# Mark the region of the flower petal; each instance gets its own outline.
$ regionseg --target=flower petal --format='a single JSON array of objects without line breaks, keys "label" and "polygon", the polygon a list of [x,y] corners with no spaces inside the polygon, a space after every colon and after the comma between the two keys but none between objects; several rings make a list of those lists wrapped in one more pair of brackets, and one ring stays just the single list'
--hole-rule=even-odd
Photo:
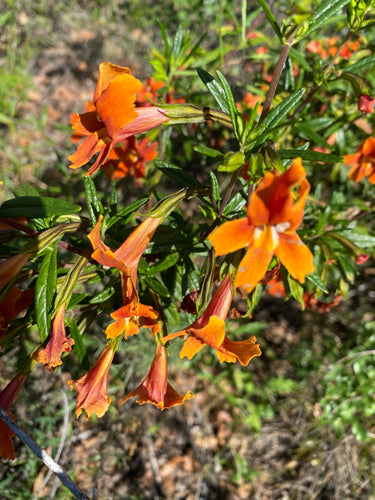
[{"label": "flower petal", "polygon": [[212,244],[215,250],[215,255],[222,255],[236,251],[251,244],[253,238],[254,226],[250,225],[248,218],[244,218],[226,222],[213,231],[208,237],[209,240]]},{"label": "flower petal", "polygon": [[293,278],[297,279],[299,282],[304,283],[305,277],[316,269],[313,263],[313,256],[310,250],[302,241],[299,237],[296,232],[279,234],[279,243],[275,252],[277,256],[289,272]]},{"label": "flower petal", "polygon": [[255,336],[251,336],[250,338],[243,341],[232,341],[226,337],[224,341],[220,347],[216,351],[216,353],[220,362],[226,361],[231,362],[239,361],[243,366],[247,366],[250,361],[253,357],[261,355],[261,351],[259,345],[255,343],[257,340]]},{"label": "flower petal", "polygon": [[216,348],[221,345],[224,339],[225,335],[225,322],[220,318],[216,316],[211,316],[205,326],[201,328],[195,328],[192,326],[187,329],[188,333],[195,338],[199,340],[212,347]]}]

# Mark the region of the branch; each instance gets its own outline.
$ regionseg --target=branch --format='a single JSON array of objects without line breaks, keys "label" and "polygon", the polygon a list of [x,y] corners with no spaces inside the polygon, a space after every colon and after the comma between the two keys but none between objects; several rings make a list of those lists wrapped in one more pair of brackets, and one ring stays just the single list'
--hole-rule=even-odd
[{"label": "branch", "polygon": [[19,427],[2,407],[0,407],[0,417],[15,433],[24,444],[29,447],[34,454],[48,467],[73,494],[78,500],[91,500],[71,479],[64,471],[58,463],[53,460],[47,452],[43,449],[27,434]]}]

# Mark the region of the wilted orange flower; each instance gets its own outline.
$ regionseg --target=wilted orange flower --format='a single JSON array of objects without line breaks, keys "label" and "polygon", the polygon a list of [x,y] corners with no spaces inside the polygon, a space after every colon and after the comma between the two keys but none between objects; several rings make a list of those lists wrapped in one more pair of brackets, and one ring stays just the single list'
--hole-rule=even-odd
[{"label": "wilted orange flower", "polygon": [[65,311],[65,302],[56,312],[52,322],[49,338],[46,347],[35,352],[33,356],[36,361],[41,363],[50,368],[53,369],[62,364],[61,356],[63,352],[70,352],[74,343],[74,339],[66,337],[64,321]]},{"label": "wilted orange flower", "polygon": [[[215,230],[208,238],[211,242],[217,255],[222,255],[247,247],[247,252],[240,263],[234,284],[236,288],[242,286],[247,292],[252,291],[265,274],[274,254],[277,256],[293,277],[302,283],[307,275],[314,270],[312,253],[299,237],[296,232],[302,221],[304,209],[310,186],[306,178],[306,174],[300,157],[293,162],[291,167],[282,174],[266,172],[263,179],[251,196],[246,218],[226,222]],[[299,184],[297,200],[294,199],[293,188]]]},{"label": "wilted orange flower", "polygon": [[331,302],[324,302],[319,300],[316,296],[315,292],[312,293],[306,292],[303,295],[303,299],[305,307],[310,310],[314,310],[320,314],[324,313],[329,312],[331,308],[337,306],[340,302],[342,298],[341,292],[335,296]]},{"label": "wilted orange flower", "polygon": [[28,308],[32,301],[34,297],[34,290],[32,289],[27,290],[23,291],[16,285],[10,289],[5,298],[0,305],[0,338],[4,336],[8,329],[9,324],[19,313]]},{"label": "wilted orange flower", "polygon": [[186,357],[191,360],[206,344],[214,348],[220,362],[226,361],[232,363],[239,361],[243,366],[247,366],[251,359],[256,356],[260,356],[261,352],[259,346],[256,342],[255,335],[244,341],[232,341],[225,336],[225,320],[228,314],[233,295],[233,287],[232,280],[228,274],[224,279],[214,294],[206,310],[196,321],[186,328],[178,332],[169,335],[161,339],[163,343],[178,337],[189,335],[180,353],[180,358]]},{"label": "wilted orange flower", "polygon": [[375,181],[375,137],[369,137],[362,143],[354,154],[344,156],[344,163],[351,166],[349,173],[349,178],[355,182],[361,181],[364,177],[368,177],[369,182],[374,185]]},{"label": "wilted orange flower", "polygon": [[192,398],[193,394],[189,391],[183,396],[177,393],[167,381],[167,357],[166,348],[159,342],[157,342],[155,356],[148,374],[140,385],[133,391],[126,396],[127,397],[118,404],[122,404],[131,398],[137,396],[136,402],[141,405],[145,403],[150,403],[158,407],[162,410],[170,408]]},{"label": "wilted orange flower", "polygon": [[113,360],[114,354],[116,349],[113,342],[109,342],[98,358],[96,362],[88,372],[77,380],[68,382],[72,391],[75,386],[77,392],[76,415],[77,419],[81,414],[84,408],[86,420],[94,413],[100,418],[105,414],[109,407],[111,399],[108,395],[108,384],[107,379],[110,366]]},{"label": "wilted orange flower", "polygon": [[[9,410],[23,386],[28,375],[24,373],[19,373],[10,381],[0,394],[0,406],[7,411],[10,416],[14,418],[13,414]],[[4,459],[8,459],[15,460],[15,455],[14,446],[12,440],[15,434],[0,417],[0,456]]]},{"label": "wilted orange flower", "polygon": [[142,88],[141,82],[132,75],[129,69],[106,62],[99,65],[99,76],[92,104],[86,104],[86,112],[82,114],[76,114],[72,116],[73,131],[73,140],[84,137],[84,141],[79,145],[77,151],[68,158],[72,163],[70,168],[78,168],[87,163],[96,153],[100,153],[95,162],[88,170],[89,175],[95,172],[102,164],[106,162],[111,151],[115,147],[122,141],[136,134],[146,131],[167,121],[168,117],[158,108],[154,106],[139,108],[135,108],[136,95]]},{"label": "wilted orange flower", "polygon": [[145,167],[146,163],[151,161],[156,158],[158,144],[155,142],[150,144],[149,138],[145,137],[138,142],[134,136],[126,140],[125,140],[123,145],[115,148],[111,151],[106,162],[102,165],[108,178],[112,180],[117,180],[129,175],[133,176],[136,180],[140,178],[145,178]]}]

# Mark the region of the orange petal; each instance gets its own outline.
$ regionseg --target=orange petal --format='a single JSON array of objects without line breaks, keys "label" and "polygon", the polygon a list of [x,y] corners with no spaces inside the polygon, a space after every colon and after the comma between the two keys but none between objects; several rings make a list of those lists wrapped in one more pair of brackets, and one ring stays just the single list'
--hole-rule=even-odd
[{"label": "orange petal", "polygon": [[260,280],[264,277],[274,252],[273,249],[275,245],[274,236],[271,227],[266,226],[259,238],[248,249],[244,257],[240,263],[235,279],[234,286],[238,287],[242,286],[248,293],[252,291]]},{"label": "orange petal", "polygon": [[220,318],[216,316],[210,316],[208,323],[204,327],[200,328],[189,327],[187,330],[191,335],[208,345],[212,347],[216,348],[221,345],[224,339],[225,335],[225,322]]},{"label": "orange petal", "polygon": [[109,62],[99,64],[99,73],[98,80],[94,95],[94,103],[98,99],[101,94],[107,89],[109,84],[117,77],[126,74],[130,74],[131,72],[129,68],[116,65]]},{"label": "orange petal", "polygon": [[93,133],[86,138],[78,147],[75,153],[67,158],[73,163],[68,167],[73,168],[78,168],[88,163],[93,156],[104,148],[105,144],[99,141],[98,133]]},{"label": "orange petal", "polygon": [[185,342],[182,349],[180,353],[180,358],[187,357],[189,360],[193,358],[206,344],[200,340],[194,337],[190,336]]},{"label": "orange petal", "polygon": [[[259,345],[255,343],[257,340],[255,336],[251,336],[250,338],[243,341],[232,341],[226,337],[223,343],[217,351],[216,349],[216,353],[220,362],[225,361],[233,362],[238,361],[244,366],[247,366],[250,361],[253,357],[261,355],[261,351]],[[226,359],[226,357],[232,358],[234,359]]]},{"label": "orange petal", "polygon": [[208,237],[209,240],[212,244],[215,250],[215,255],[222,255],[236,251],[251,244],[253,236],[254,227],[250,225],[248,218],[244,218],[226,222],[213,231]]},{"label": "orange petal", "polygon": [[99,115],[105,126],[108,136],[112,139],[121,128],[135,120],[138,114],[135,110],[135,104],[136,94],[142,87],[141,82],[130,74],[122,74],[111,81],[106,89],[102,93],[95,103]]},{"label": "orange petal", "polygon": [[275,252],[277,256],[293,278],[297,279],[299,282],[304,283],[305,277],[316,269],[313,263],[313,256],[310,250],[302,241],[299,237],[296,232],[292,232],[292,233],[279,234],[279,243]]},{"label": "orange petal", "polygon": [[12,440],[15,434],[1,418],[0,420],[0,455],[4,460],[6,459],[15,460],[15,455],[14,446]]},{"label": "orange petal", "polygon": [[0,289],[9,283],[18,273],[30,258],[29,254],[20,253],[8,259],[0,264]]}]

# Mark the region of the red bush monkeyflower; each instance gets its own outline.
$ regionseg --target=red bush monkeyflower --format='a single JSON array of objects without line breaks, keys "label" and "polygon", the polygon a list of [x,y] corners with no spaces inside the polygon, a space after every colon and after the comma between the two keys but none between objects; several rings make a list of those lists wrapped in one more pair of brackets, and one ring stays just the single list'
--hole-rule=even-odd
[{"label": "red bush monkeyflower", "polygon": [[134,136],[126,140],[125,140],[123,145],[115,148],[111,151],[106,162],[102,165],[108,178],[112,180],[118,180],[128,175],[133,176],[136,180],[140,178],[145,178],[145,167],[146,163],[151,161],[156,158],[158,144],[155,142],[150,144],[149,138],[145,137],[138,142]]},{"label": "red bush monkeyflower", "polygon": [[368,177],[369,182],[374,185],[375,181],[375,137],[369,137],[362,143],[354,154],[344,156],[344,164],[351,166],[349,173],[349,178],[355,182],[361,181],[364,177]]},{"label": "red bush monkeyflower", "polygon": [[27,253],[20,253],[0,263],[0,289],[6,286],[19,272],[23,267],[30,259],[31,255]]},{"label": "red bush monkeyflower", "polygon": [[374,113],[374,108],[375,98],[374,98],[367,94],[360,94],[358,100],[358,110],[362,112],[362,114],[370,113]]},{"label": "red bush monkeyflower", "polygon": [[137,396],[136,402],[141,405],[145,403],[150,403],[158,407],[162,410],[170,408],[176,405],[183,404],[184,401],[192,398],[193,394],[189,391],[183,396],[177,393],[167,381],[167,357],[166,348],[159,342],[157,342],[155,356],[148,374],[140,385],[133,391],[126,396],[127,397],[118,404],[122,404],[131,398]]},{"label": "red bush monkeyflower", "polygon": [[262,355],[258,344],[257,346],[255,335],[244,341],[232,341],[225,336],[225,322],[233,297],[233,287],[232,280],[228,274],[224,279],[214,294],[207,308],[204,312],[196,321],[186,328],[178,332],[169,335],[161,339],[163,343],[171,340],[177,337],[188,335],[180,354],[180,358],[186,357],[191,360],[206,344],[214,348],[220,362],[224,361],[233,363],[239,361],[243,366],[247,366],[250,361],[253,357]]},{"label": "red bush monkeyflower", "polygon": [[115,321],[108,326],[106,330],[107,338],[114,338],[124,333],[125,337],[136,335],[139,331],[141,327],[151,328],[153,334],[156,334],[160,328],[157,322],[158,314],[151,306],[144,305],[135,300],[110,314]]},{"label": "red bush monkeyflower", "polygon": [[101,165],[107,161],[111,150],[124,140],[136,134],[146,131],[167,121],[168,117],[158,108],[154,106],[139,108],[135,108],[136,95],[142,88],[141,82],[132,75],[129,69],[106,62],[99,65],[99,76],[92,104],[87,104],[85,113],[72,115],[73,132],[73,140],[84,137],[84,141],[79,145],[77,151],[68,158],[72,163],[70,168],[78,168],[87,163],[96,153],[100,153],[95,162],[88,170],[88,175],[94,173]]},{"label": "red bush monkeyflower", "polygon": [[155,80],[152,76],[146,80],[141,89],[137,94],[136,101],[136,106],[148,107],[153,105],[150,101],[155,102],[158,96],[158,90],[165,86],[166,83]]},{"label": "red bush monkeyflower", "polygon": [[[13,415],[9,410],[23,386],[29,372],[29,367],[27,373],[24,371],[17,374],[7,385],[0,394],[0,406],[14,419]],[[15,455],[14,446],[12,440],[15,434],[1,418],[0,420],[0,456],[4,459],[8,459],[15,460]]]},{"label": "red bush monkeyflower", "polygon": [[23,291],[16,285],[10,289],[5,298],[0,305],[0,339],[5,335],[8,329],[10,323],[19,313],[23,311],[29,307],[34,297],[34,289],[31,289]]},{"label": "red bush monkeyflower", "polygon": [[109,407],[111,399],[108,395],[108,383],[107,381],[109,369],[113,359],[118,343],[110,341],[104,349],[90,370],[84,375],[77,380],[68,382],[71,389],[75,386],[77,393],[77,400],[75,413],[77,418],[81,415],[83,408],[85,411],[85,416],[87,420],[94,412],[100,418],[105,414]]},{"label": "red bush monkeyflower", "polygon": [[[243,287],[247,292],[251,292],[259,281],[263,278],[274,253],[293,277],[302,283],[307,275],[314,270],[312,253],[299,237],[296,232],[302,221],[304,209],[310,186],[306,178],[306,174],[300,158],[293,162],[291,167],[282,174],[266,172],[263,179],[251,196],[246,218],[226,222],[215,230],[208,238],[211,242],[217,255],[223,255],[246,247],[247,251],[240,264],[234,283],[235,287]],[[294,200],[293,189],[295,185],[299,185],[297,201]]]},{"label": "red bush monkeyflower", "polygon": [[48,342],[45,348],[40,349],[34,353],[33,358],[47,367],[53,369],[62,364],[61,356],[63,352],[70,352],[74,343],[74,339],[66,337],[64,321],[65,311],[65,302],[56,312],[52,322],[51,329]]}]

